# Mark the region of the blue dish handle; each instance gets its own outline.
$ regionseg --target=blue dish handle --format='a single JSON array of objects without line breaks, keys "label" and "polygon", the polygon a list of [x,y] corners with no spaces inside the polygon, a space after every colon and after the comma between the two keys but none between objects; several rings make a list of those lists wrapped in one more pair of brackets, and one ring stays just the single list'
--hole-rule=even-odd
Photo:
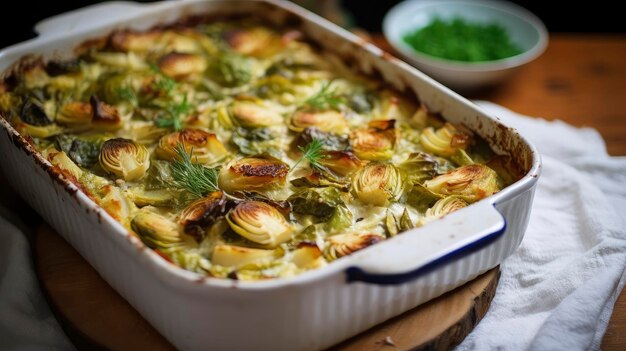
[{"label": "blue dish handle", "polygon": [[[360,264],[346,268],[346,278],[348,283],[359,282],[381,285],[396,285],[411,282],[445,265],[482,249],[490,245],[500,238],[506,231],[506,218],[496,209],[494,204],[486,202],[475,204],[428,225],[400,235],[398,239],[404,236],[411,237],[400,242],[396,238],[377,245],[386,245],[390,248],[380,248],[391,252],[395,249],[399,252],[395,257],[403,261],[392,269],[394,271],[387,271],[386,267],[376,266],[377,257],[387,257],[391,254],[391,261],[395,260],[393,253],[370,254]],[[401,270],[397,267],[402,267],[406,262],[417,261],[410,259],[411,247],[419,247],[422,240],[431,240],[425,244],[432,245],[433,249],[427,260],[411,268]],[[433,236],[450,240],[432,240]],[[377,263],[384,265],[385,261]]]}]

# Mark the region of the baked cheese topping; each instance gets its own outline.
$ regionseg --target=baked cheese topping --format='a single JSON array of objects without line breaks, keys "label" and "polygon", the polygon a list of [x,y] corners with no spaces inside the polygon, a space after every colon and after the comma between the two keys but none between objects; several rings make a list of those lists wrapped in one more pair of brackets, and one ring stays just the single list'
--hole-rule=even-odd
[{"label": "baked cheese topping", "polygon": [[424,105],[357,71],[307,41],[299,31],[244,20],[165,27],[144,32],[120,31],[78,47],[75,59],[46,61],[26,57],[0,85],[0,109],[2,116],[33,143],[47,160],[146,245],[180,267],[207,276],[246,280],[288,277],[323,266],[332,261],[436,219],[494,193],[516,179],[507,168],[508,158],[494,155],[484,141],[463,126],[448,123]]}]

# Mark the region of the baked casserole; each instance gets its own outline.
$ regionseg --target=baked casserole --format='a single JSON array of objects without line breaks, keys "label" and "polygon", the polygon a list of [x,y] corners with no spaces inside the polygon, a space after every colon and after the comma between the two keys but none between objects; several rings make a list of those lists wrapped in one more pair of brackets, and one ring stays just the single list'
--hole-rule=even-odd
[{"label": "baked casserole", "polygon": [[142,32],[120,30],[77,47],[75,60],[44,60],[32,56],[22,59],[0,85],[0,110],[3,117],[31,142],[52,165],[148,246],[169,261],[185,269],[212,277],[252,280],[289,277],[316,268],[371,245],[423,225],[495,193],[521,177],[506,156],[496,155],[485,141],[463,125],[448,123],[419,101],[357,71],[320,49],[295,29],[248,20],[208,21],[191,20]]}]

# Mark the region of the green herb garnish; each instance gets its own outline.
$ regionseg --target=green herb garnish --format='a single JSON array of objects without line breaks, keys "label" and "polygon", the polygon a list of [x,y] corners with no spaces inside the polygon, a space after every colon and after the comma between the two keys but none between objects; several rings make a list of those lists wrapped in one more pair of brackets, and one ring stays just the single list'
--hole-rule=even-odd
[{"label": "green herb garnish", "polygon": [[298,149],[303,152],[302,156],[294,165],[291,169],[290,172],[296,169],[301,162],[306,159],[309,163],[312,168],[316,169],[322,168],[322,165],[319,163],[321,159],[325,158],[326,156],[323,152],[323,148],[324,144],[321,139],[314,139],[304,147],[299,146]]},{"label": "green herb garnish", "polygon": [[344,103],[344,99],[336,94],[335,90],[331,88],[331,82],[326,82],[328,83],[323,84],[320,90],[310,97],[304,102],[304,105],[312,108],[318,110],[324,110],[331,109],[338,110],[339,106]]},{"label": "green herb garnish", "polygon": [[174,162],[170,164],[172,177],[174,181],[174,185],[179,188],[187,191],[197,197],[202,197],[210,193],[218,190],[218,170],[205,167],[199,164],[194,164],[192,161],[193,147],[188,155],[183,144],[179,143],[175,149],[176,156]]},{"label": "green herb garnish", "polygon": [[178,131],[182,129],[183,125],[181,118],[188,114],[192,108],[191,104],[189,104],[187,100],[187,96],[185,95],[180,103],[173,104],[165,108],[168,117],[161,117],[155,120],[156,125],[161,128],[170,128]]},{"label": "green herb garnish", "polygon": [[157,79],[153,83],[153,89],[162,93],[167,96],[170,96],[177,85],[177,82],[173,79],[167,76],[161,71],[157,65],[153,64],[150,67],[152,71],[158,75]]},{"label": "green herb garnish", "polygon": [[511,39],[505,27],[494,22],[486,23],[470,22],[457,17],[452,19],[446,20],[439,18],[435,18],[426,26],[404,35],[403,40],[415,50],[432,56],[459,61],[475,62],[496,60],[521,54],[522,50]]},{"label": "green herb garnish", "polygon": [[136,93],[131,89],[127,87],[123,87],[125,88],[119,88],[116,92],[119,98],[120,99],[129,102],[133,107],[137,107],[138,105],[138,99]]}]

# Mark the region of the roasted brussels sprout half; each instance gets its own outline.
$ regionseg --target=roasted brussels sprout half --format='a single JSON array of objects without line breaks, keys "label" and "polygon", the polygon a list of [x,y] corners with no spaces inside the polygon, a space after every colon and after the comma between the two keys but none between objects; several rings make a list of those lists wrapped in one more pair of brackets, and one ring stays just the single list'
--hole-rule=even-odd
[{"label": "roasted brussels sprout half", "polygon": [[160,128],[153,123],[152,121],[148,122],[140,122],[138,121],[132,125],[128,129],[128,133],[133,136],[133,139],[141,144],[146,145],[157,143],[159,139],[169,132],[169,130],[164,128]]},{"label": "roasted brussels sprout half", "polygon": [[419,184],[414,184],[408,192],[406,202],[421,212],[424,212],[425,210],[444,197],[443,195],[436,193],[430,190]]},{"label": "roasted brussels sprout half", "polygon": [[159,59],[157,64],[161,73],[173,79],[180,80],[188,78],[194,75],[202,74],[206,70],[207,66],[206,60],[202,56],[194,54],[186,53],[173,52],[163,56]]},{"label": "roasted brussels sprout half", "polygon": [[165,217],[149,210],[142,209],[135,215],[131,221],[131,229],[136,232],[147,246],[151,248],[164,250],[179,247],[183,245],[185,241],[180,232],[178,225]]},{"label": "roasted brussels sprout half", "polygon": [[375,161],[389,160],[393,155],[395,149],[397,138],[397,132],[395,126],[395,120],[376,120],[368,123],[368,127],[353,131],[351,135],[351,143],[355,154],[361,159]]},{"label": "roasted brussels sprout half", "polygon": [[410,119],[408,121],[411,127],[421,130],[428,126],[441,127],[444,123],[442,119],[437,115],[430,112],[426,105],[421,104]]},{"label": "roasted brussels sprout half", "polygon": [[295,112],[291,117],[289,121],[289,128],[294,131],[299,132],[303,131],[306,127],[314,127],[323,132],[338,134],[345,134],[349,132],[349,128],[348,123],[343,113],[335,110],[326,110],[320,111],[309,109],[303,109]]},{"label": "roasted brussels sprout half", "polygon": [[327,260],[331,261],[348,255],[384,240],[384,238],[378,235],[372,234],[357,234],[349,233],[347,234],[342,234],[330,236],[326,241],[326,245],[324,251],[324,255]]},{"label": "roasted brussels sprout half", "polygon": [[[32,97],[27,98],[19,112],[20,121],[15,121],[15,128],[21,133],[37,138],[46,138],[63,133],[64,129],[55,123],[49,118],[43,105],[39,100]],[[13,102],[9,102],[11,105]]]},{"label": "roasted brussels sprout half", "polygon": [[99,157],[100,166],[106,171],[113,174],[119,178],[129,181],[138,179],[144,175],[150,164],[149,158],[151,153],[143,146],[129,139],[116,138],[108,140],[102,144]]},{"label": "roasted brussels sprout half", "polygon": [[98,77],[95,95],[104,102],[111,105],[117,105],[124,102],[128,102],[134,105],[138,104],[138,97],[134,89],[140,89],[142,84],[147,77],[143,74],[114,71],[102,74]]},{"label": "roasted brussels sprout half", "polygon": [[236,192],[231,195],[239,199],[244,199],[248,201],[256,201],[263,202],[270,205],[278,210],[282,214],[287,218],[292,211],[291,204],[287,201],[282,201],[274,200],[267,196],[263,194],[257,192],[251,191],[242,191],[240,192]]},{"label": "roasted brussels sprout half", "polygon": [[275,258],[275,251],[273,250],[251,248],[239,246],[221,244],[214,247],[211,261],[214,264],[229,267],[238,267],[253,263],[269,262]]},{"label": "roasted brussels sprout half", "polygon": [[346,103],[351,109],[358,113],[366,113],[371,112],[374,106],[375,101],[375,94],[370,91],[356,91],[350,93],[345,96]]},{"label": "roasted brussels sprout half", "polygon": [[229,192],[252,190],[262,190],[285,184],[289,168],[286,164],[272,157],[247,157],[236,160],[221,169],[218,180],[220,189]]},{"label": "roasted brussels sprout half", "polygon": [[381,118],[388,119],[405,120],[410,118],[418,108],[418,105],[413,101],[390,90],[384,90],[380,95],[380,114]]},{"label": "roasted brussels sprout half", "polygon": [[208,68],[209,76],[217,83],[226,87],[237,87],[246,84],[251,80],[253,75],[251,59],[238,54],[225,52],[212,58]]},{"label": "roasted brussels sprout half", "polygon": [[227,33],[225,37],[226,41],[233,50],[238,53],[244,55],[257,57],[261,58],[273,55],[279,51],[283,45],[279,36],[274,32],[262,27],[253,27],[249,28],[234,30]]},{"label": "roasted brussels sprout half", "polygon": [[329,151],[338,150],[348,150],[350,147],[350,142],[348,136],[324,132],[314,127],[306,127],[293,142],[294,149],[299,148],[304,148],[314,140],[321,141],[323,150]]},{"label": "roasted brussels sprout half", "polygon": [[128,189],[125,193],[135,205],[142,207],[146,206],[165,207],[173,206],[177,204],[177,198],[179,194],[175,191],[168,189],[147,190],[142,187]]},{"label": "roasted brussels sprout half", "polygon": [[291,235],[293,230],[282,214],[275,208],[267,203],[256,201],[244,201],[239,204],[227,214],[226,218],[231,228],[240,235],[253,242],[272,248],[291,239]]},{"label": "roasted brussels sprout half", "polygon": [[394,202],[399,200],[403,194],[404,190],[404,178],[402,172],[397,168],[391,164],[377,163],[370,163],[353,175],[352,188],[353,194],[360,200],[365,203],[377,206],[388,206],[390,202]]},{"label": "roasted brussels sprout half", "polygon": [[334,211],[336,207],[344,204],[339,191],[333,187],[326,187],[324,188],[306,188],[296,192],[290,196],[287,200],[291,205],[293,210],[296,213],[314,215],[320,217],[330,216]]},{"label": "roasted brussels sprout half", "polygon": [[75,101],[64,104],[60,109],[57,115],[56,120],[58,123],[70,126],[81,125],[87,125],[91,122],[93,115],[93,110],[91,104],[88,103]]},{"label": "roasted brussels sprout half", "polygon": [[158,31],[137,32],[126,30],[121,30],[113,33],[110,38],[110,44],[114,50],[125,52],[135,51],[144,52],[154,48],[156,42],[162,33]]},{"label": "roasted brussels sprout half", "polygon": [[220,142],[215,134],[203,131],[204,130],[186,128],[179,132],[173,132],[162,137],[159,141],[155,150],[157,157],[164,160],[171,161],[175,159],[176,155],[176,148],[181,142],[184,147],[186,152],[191,155],[191,159],[193,163],[206,164],[213,163],[221,160],[229,153],[224,145]]},{"label": "roasted brussels sprout half", "polygon": [[335,234],[340,232],[347,228],[351,227],[353,224],[353,215],[349,208],[344,204],[339,204],[334,210],[327,222],[326,221],[325,230],[330,234]]},{"label": "roasted brussels sprout half", "polygon": [[292,103],[295,99],[294,94],[298,94],[292,81],[283,76],[277,75],[271,75],[260,79],[255,82],[255,92],[258,97],[265,99],[275,99],[284,104]]},{"label": "roasted brussels sprout half", "polygon": [[38,126],[38,127],[51,125],[54,122],[49,118],[43,105],[39,100],[32,97],[28,97],[23,104],[20,113],[20,119],[25,123],[32,126]]},{"label": "roasted brussels sprout half", "polygon": [[238,127],[233,132],[231,136],[231,142],[237,146],[240,152],[246,155],[256,155],[264,153],[277,156],[281,154],[282,141],[279,133],[270,128],[263,128],[247,129],[242,127]]},{"label": "roasted brussels sprout half", "polygon": [[280,125],[283,123],[283,117],[277,112],[267,107],[251,101],[237,101],[232,104],[230,111],[233,118],[240,126],[247,128],[259,128]]},{"label": "roasted brussels sprout half", "polygon": [[500,191],[498,181],[498,177],[495,171],[484,165],[475,164],[473,165],[463,166],[436,177],[424,183],[425,188],[442,195],[455,195],[470,203],[474,202]]},{"label": "roasted brussels sprout half", "polygon": [[420,136],[420,142],[426,151],[438,156],[447,157],[453,156],[458,151],[468,148],[472,141],[472,135],[468,132],[457,127],[450,123],[445,123],[444,126],[436,130],[432,127],[425,128]]},{"label": "roasted brussels sprout half", "polygon": [[431,179],[437,174],[438,168],[437,160],[428,154],[423,152],[416,152],[409,155],[406,160],[397,166],[406,173],[410,182],[414,184],[421,184],[426,180]]},{"label": "roasted brussels sprout half", "polygon": [[93,112],[92,125],[95,129],[105,131],[114,131],[120,129],[123,125],[123,121],[117,109],[114,107],[103,102],[98,100],[95,95],[90,98],[90,102]]},{"label": "roasted brussels sprout half", "polygon": [[459,197],[455,196],[448,196],[448,197],[438,200],[431,208],[427,209],[424,216],[419,221],[421,225],[423,225],[434,220],[441,218],[446,215],[467,206],[469,204]]},{"label": "roasted brussels sprout half", "polygon": [[227,200],[222,191],[216,191],[203,198],[197,200],[188,205],[179,216],[179,223],[183,226],[185,233],[194,237],[197,241],[201,241],[205,236],[207,228],[215,223],[216,220],[226,215],[232,204]]},{"label": "roasted brussels sprout half", "polygon": [[344,177],[349,175],[353,173],[359,169],[363,166],[363,162],[356,157],[352,152],[348,151],[325,151],[323,153],[324,157],[319,159],[319,164],[326,169],[330,170],[335,174],[339,176]]},{"label": "roasted brussels sprout half", "polygon": [[290,181],[293,186],[301,188],[312,188],[327,187],[329,186],[334,187],[343,191],[348,191],[350,184],[350,178],[339,178],[332,174],[323,170],[312,170],[298,178],[293,179]]}]

